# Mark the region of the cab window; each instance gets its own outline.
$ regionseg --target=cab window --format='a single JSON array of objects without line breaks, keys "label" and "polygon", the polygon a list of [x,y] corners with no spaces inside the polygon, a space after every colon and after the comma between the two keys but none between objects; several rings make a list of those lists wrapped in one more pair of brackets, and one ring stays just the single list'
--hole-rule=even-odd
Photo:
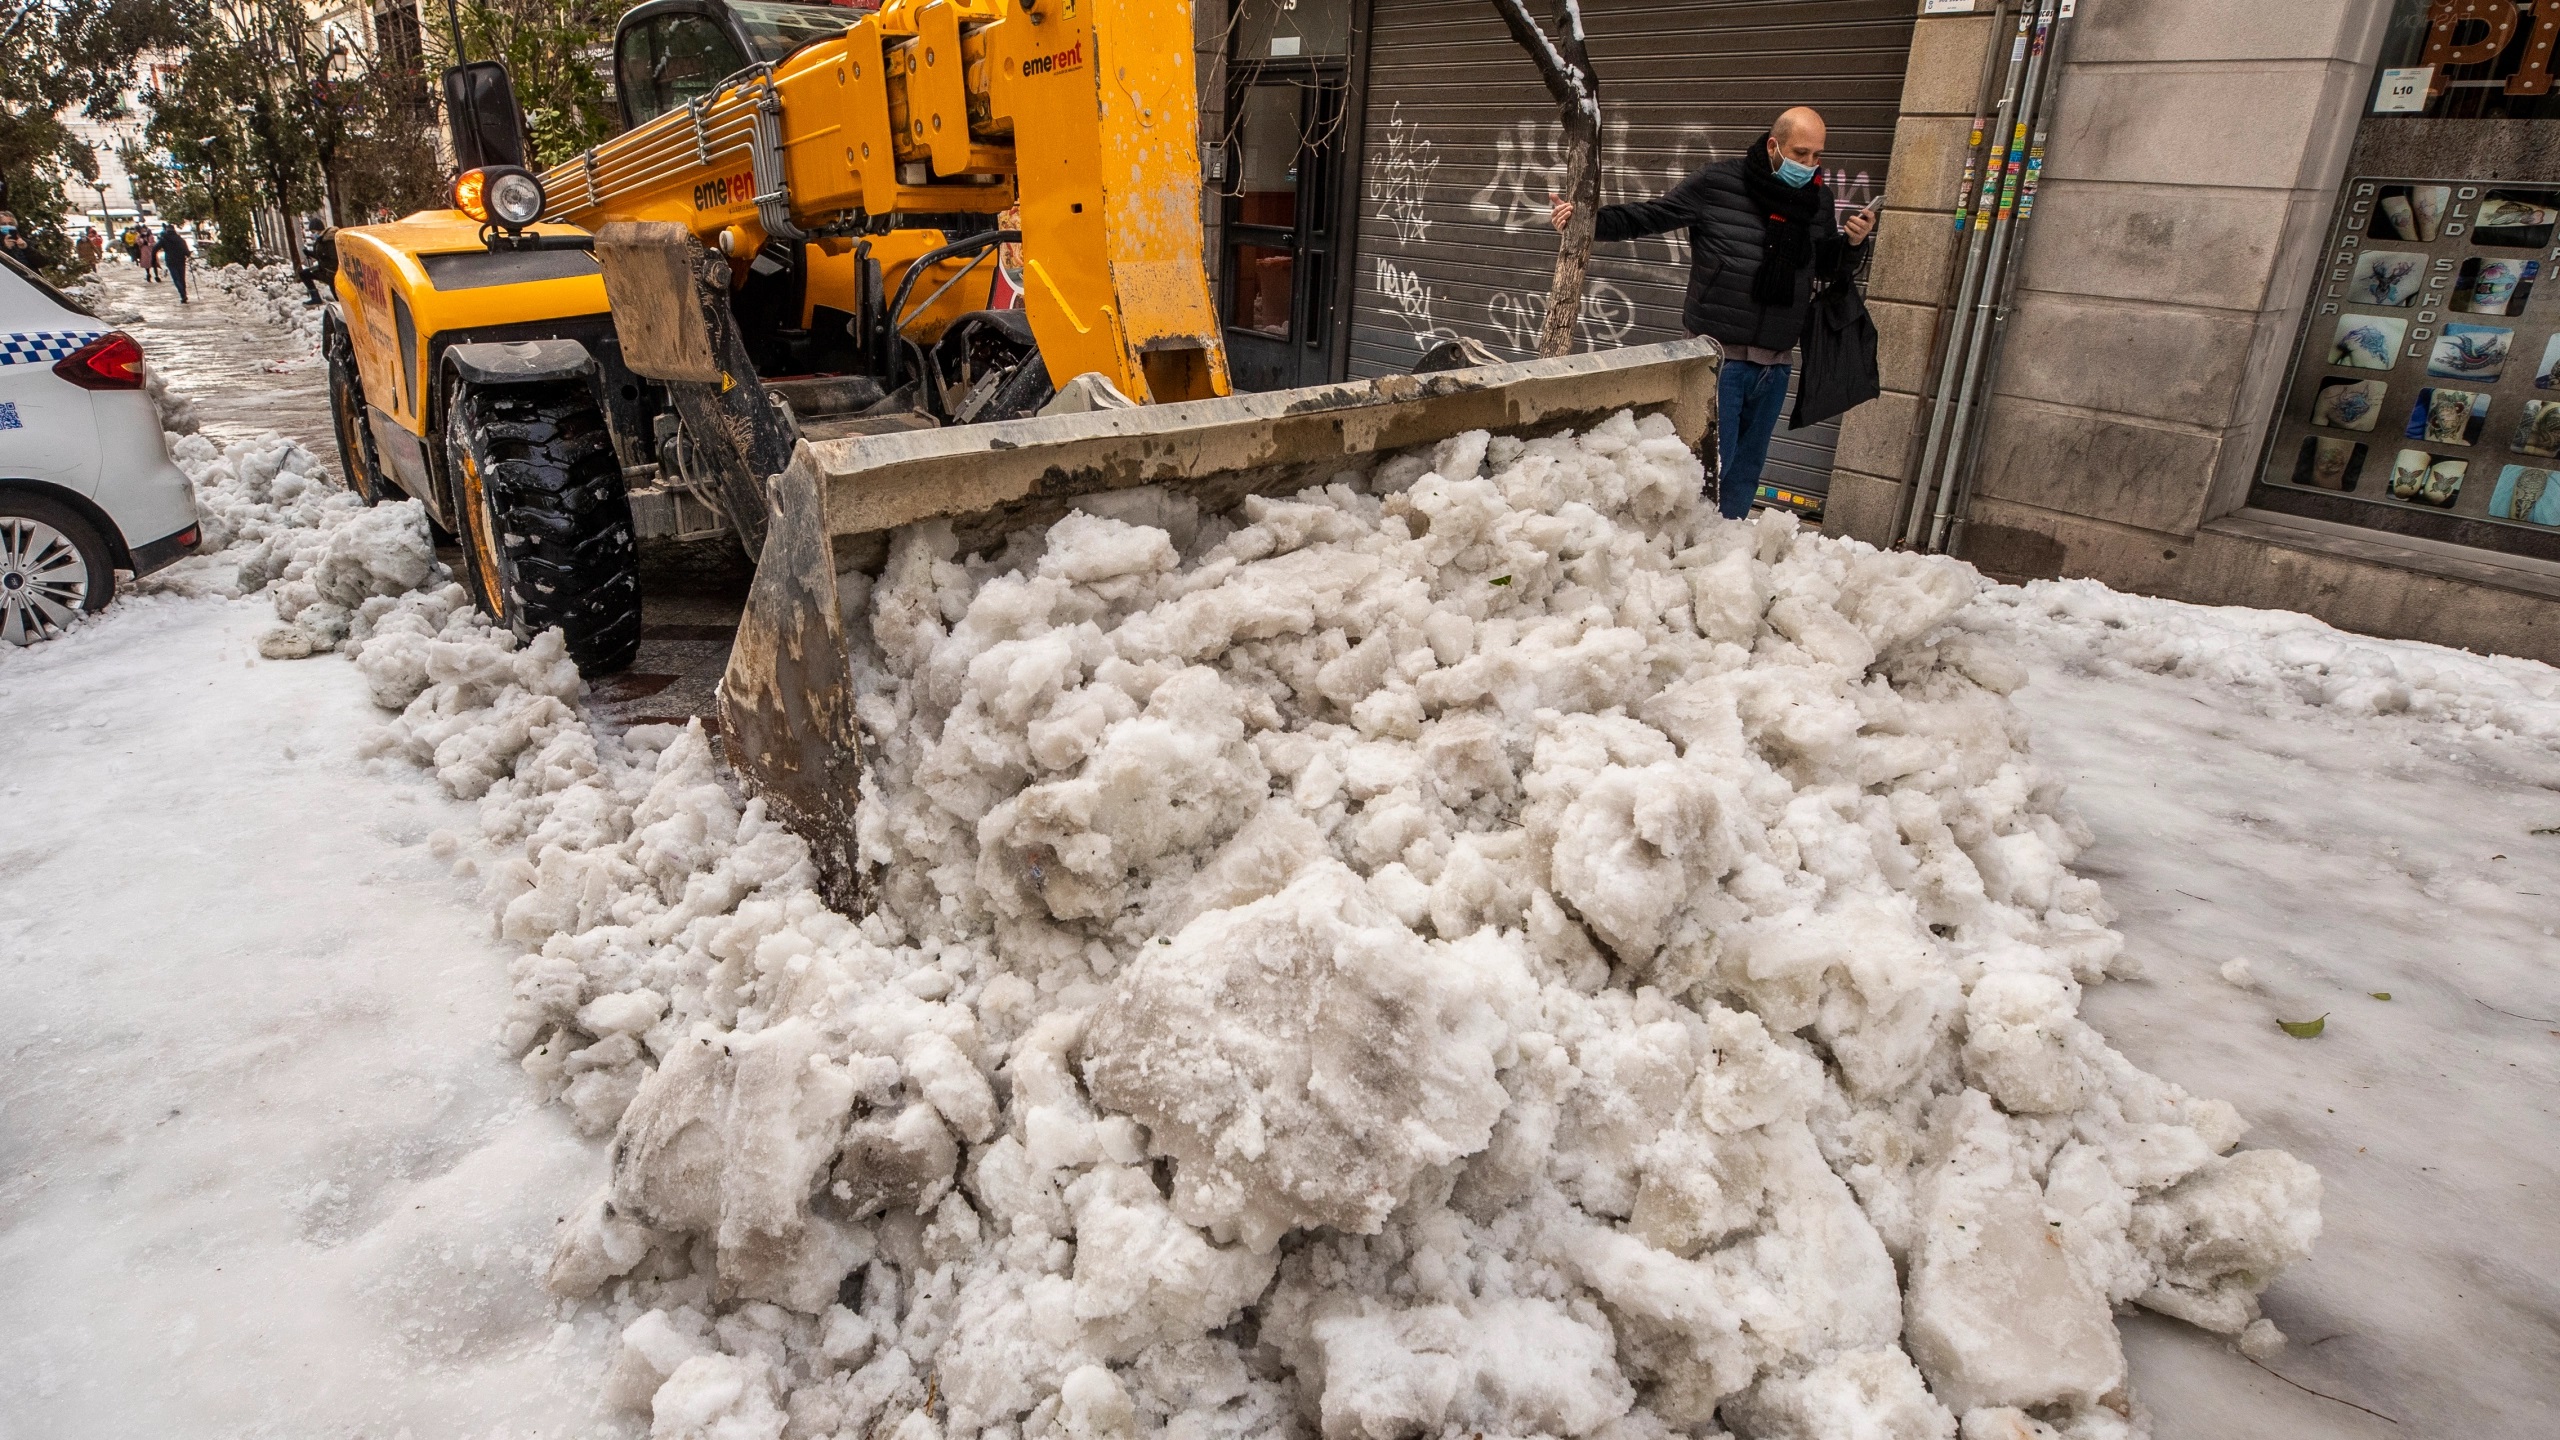
[{"label": "cab window", "polygon": [[617,58],[617,75],[631,124],[637,125],[717,91],[720,82],[744,68],[745,61],[734,41],[717,22],[699,15],[675,14],[662,16],[623,32]]},{"label": "cab window", "polygon": [[777,65],[806,44],[840,35],[878,8],[871,0],[853,5],[814,6],[803,3],[775,3],[771,0],[731,0],[730,13],[764,61]]}]

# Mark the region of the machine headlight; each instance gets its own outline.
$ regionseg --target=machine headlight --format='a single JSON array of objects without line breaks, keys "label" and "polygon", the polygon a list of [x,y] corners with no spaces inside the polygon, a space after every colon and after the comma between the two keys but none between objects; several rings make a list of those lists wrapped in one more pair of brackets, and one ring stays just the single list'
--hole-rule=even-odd
[{"label": "machine headlight", "polygon": [[519,169],[491,170],[484,197],[492,219],[508,229],[522,229],[539,219],[545,208],[545,196],[539,180],[529,172]]},{"label": "machine headlight", "polygon": [[474,169],[458,174],[452,185],[453,208],[463,213],[472,219],[486,223],[489,217],[485,201],[487,174],[484,170]]}]

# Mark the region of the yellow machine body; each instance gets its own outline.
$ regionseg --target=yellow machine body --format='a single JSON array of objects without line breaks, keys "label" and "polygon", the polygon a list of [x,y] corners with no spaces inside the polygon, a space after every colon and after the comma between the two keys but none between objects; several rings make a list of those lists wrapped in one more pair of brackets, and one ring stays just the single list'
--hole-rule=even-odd
[{"label": "yellow machine body", "polygon": [[[679,107],[542,173],[550,209],[537,234],[585,235],[609,220],[673,220],[745,263],[782,227],[812,237],[800,323],[827,307],[852,312],[860,255],[879,262],[888,288],[948,237],[938,229],[863,232],[865,219],[903,214],[1017,214],[1023,309],[1049,372],[1060,380],[1097,370],[1142,403],[1197,399],[1228,393],[1222,337],[1202,260],[1196,83],[1190,0],[1050,0],[1034,9],[1009,0],[891,0],[882,10],[691,107]],[[441,289],[428,272],[428,258],[483,250],[482,224],[455,210],[339,230],[336,285],[367,402],[412,437],[429,438],[436,410],[430,366],[438,337],[608,314],[601,273]],[[954,256],[916,275],[899,333],[928,344],[959,316],[986,307],[994,266]]]},{"label": "yellow machine body", "polygon": [[[533,322],[604,316],[608,309],[600,270],[589,261],[582,273],[547,279],[438,286],[428,266],[447,256],[475,264],[488,253],[480,238],[481,224],[456,210],[421,211],[394,223],[339,230],[335,291],[344,309],[349,339],[368,403],[413,436],[427,435],[433,396],[430,366],[435,339],[457,333],[482,333]],[[577,234],[571,226],[536,226],[542,233]]]},{"label": "yellow machine body", "polygon": [[[1201,192],[1191,5],[1185,0],[1048,0],[1035,8],[1007,0],[892,0],[877,13],[692,107],[680,107],[542,173],[552,219],[594,229],[611,220],[674,221],[735,256],[750,256],[781,228],[808,234],[832,257],[867,242],[894,288],[913,257],[942,239],[935,231],[896,231],[859,240],[861,219],[895,214],[1018,213],[1026,316],[1052,377],[1101,372],[1129,397],[1157,403],[1227,394],[1223,342],[1202,259]],[[959,286],[903,328],[928,340],[952,317],[985,303],[975,284]],[[851,310],[849,268],[813,265],[808,304]],[[968,262],[955,260],[918,280],[913,293],[925,297]]]}]

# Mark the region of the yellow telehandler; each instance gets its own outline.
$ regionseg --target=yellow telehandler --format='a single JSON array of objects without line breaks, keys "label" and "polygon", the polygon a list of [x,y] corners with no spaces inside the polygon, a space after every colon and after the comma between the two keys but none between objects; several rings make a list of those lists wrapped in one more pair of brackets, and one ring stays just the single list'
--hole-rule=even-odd
[{"label": "yellow telehandler", "polygon": [[1466,345],[1442,345],[1416,373],[1292,391],[1230,396],[1220,322],[1203,262],[1202,185],[1190,0],[889,0],[876,8],[763,0],[647,0],[620,20],[612,60],[624,133],[535,175],[507,73],[489,61],[455,67],[442,80],[456,174],[451,208],[336,232],[321,261],[332,286],[326,336],[337,434],[349,482],[369,498],[409,493],[460,543],[465,581],[486,612],[526,638],[556,626],[590,675],[628,666],[640,642],[639,540],[733,535],[758,566],[721,688],[720,721],[731,764],[812,847],[832,900],[858,905],[852,819],[861,764],[837,575],[880,566],[895,527],[942,517],[970,544],[1066,513],[1078,496],[1131,486],[1178,486],[1212,506],[1322,482],[1375,456],[1473,430],[1549,433],[1627,408],[1665,412],[1693,444],[1711,425],[1718,351],[1706,340],[1550,360],[1488,365]]}]

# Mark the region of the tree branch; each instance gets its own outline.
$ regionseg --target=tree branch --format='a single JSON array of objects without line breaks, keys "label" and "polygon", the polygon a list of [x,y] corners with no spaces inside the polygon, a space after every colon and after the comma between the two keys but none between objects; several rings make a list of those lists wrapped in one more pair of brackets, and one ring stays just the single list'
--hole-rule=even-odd
[{"label": "tree branch", "polygon": [[1556,0],[1553,40],[1528,13],[1525,0],[1491,0],[1513,38],[1528,54],[1558,107],[1567,147],[1566,193],[1575,207],[1562,235],[1539,345],[1541,356],[1564,356],[1574,349],[1599,204],[1602,118],[1598,97],[1599,80],[1590,62],[1579,0]]}]

